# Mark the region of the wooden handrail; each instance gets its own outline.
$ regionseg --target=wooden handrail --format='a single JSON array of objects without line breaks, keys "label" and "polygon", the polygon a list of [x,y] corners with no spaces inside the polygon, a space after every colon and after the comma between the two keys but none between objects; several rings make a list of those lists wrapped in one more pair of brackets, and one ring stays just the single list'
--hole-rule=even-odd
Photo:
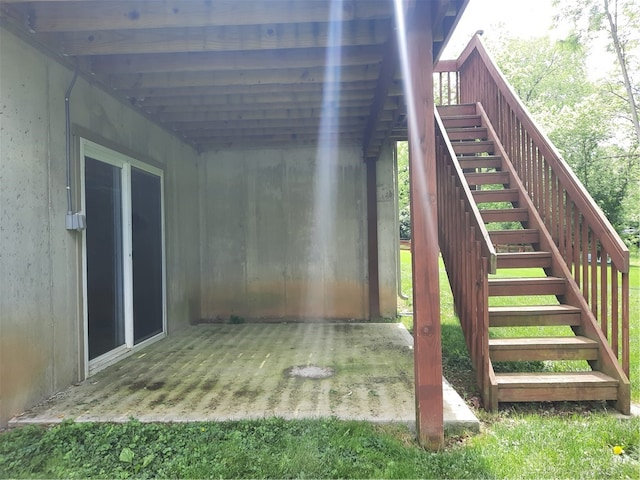
[{"label": "wooden handrail", "polygon": [[630,259],[628,249],[602,211],[597,205],[575,174],[563,159],[553,144],[538,126],[534,119],[497,66],[486,49],[479,35],[475,35],[456,62],[459,70],[463,69],[465,64],[471,55],[475,52],[481,57],[486,68],[496,84],[498,89],[538,148],[555,173],[572,200],[585,217],[589,225],[609,254],[611,261],[619,271],[625,273],[629,271]]},{"label": "wooden handrail", "polygon": [[486,50],[480,37],[476,34],[456,61],[440,61],[435,68],[435,96],[443,105],[480,103],[484,109],[532,202],[588,305],[593,317],[598,319],[601,329],[621,363],[625,374],[629,373],[629,251],[601,210],[551,142],[539,127]]},{"label": "wooden handrail", "polygon": [[495,250],[463,174],[463,171],[446,133],[442,120],[436,110],[435,114],[436,130],[436,169],[438,189],[437,193],[439,244],[452,289],[456,314],[460,320],[476,376],[478,385],[483,390],[483,398],[486,398],[491,384],[492,369],[489,358],[488,323],[488,273],[496,271],[497,257]]},{"label": "wooden handrail", "polygon": [[435,109],[435,115],[436,127],[442,136],[442,140],[448,153],[450,163],[459,181],[460,187],[463,193],[465,206],[471,214],[472,218],[472,226],[478,230],[482,253],[489,261],[489,274],[495,274],[497,266],[497,254],[478,208],[472,194],[468,184],[465,179],[464,174],[449,138],[446,132],[439,113]]}]

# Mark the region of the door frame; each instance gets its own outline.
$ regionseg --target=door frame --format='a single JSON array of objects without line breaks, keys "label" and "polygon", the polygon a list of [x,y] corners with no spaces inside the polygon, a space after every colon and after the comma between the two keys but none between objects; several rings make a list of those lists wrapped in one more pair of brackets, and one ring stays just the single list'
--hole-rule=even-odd
[{"label": "door frame", "polygon": [[[123,256],[123,299],[125,340],[124,344],[89,361],[87,271],[86,230],[82,232],[82,300],[83,317],[81,338],[84,348],[84,379],[142,348],[167,336],[166,279],[165,219],[164,184],[164,170],[140,161],[130,156],[81,137],[80,142],[80,189],[82,210],[86,212],[85,158],[89,157],[95,160],[121,168],[122,242]],[[131,166],[160,177],[162,289],[162,332],[137,344],[134,344],[133,300],[132,219]]]}]

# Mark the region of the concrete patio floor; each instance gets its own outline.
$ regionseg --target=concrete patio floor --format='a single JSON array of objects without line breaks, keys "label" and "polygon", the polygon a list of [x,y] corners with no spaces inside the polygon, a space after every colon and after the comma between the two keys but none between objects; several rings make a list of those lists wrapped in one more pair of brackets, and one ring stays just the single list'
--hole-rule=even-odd
[{"label": "concrete patio floor", "polygon": [[[58,423],[67,418],[77,421],[122,422],[133,417],[144,422],[222,421],[275,416],[289,419],[331,416],[378,422],[398,422],[415,425],[412,337],[400,323],[308,323],[250,324],[197,325],[176,333],[136,353],[11,420],[9,426]],[[445,430],[449,433],[479,430],[478,420],[454,390],[444,381]],[[318,375],[326,378],[309,378],[295,373]]]}]

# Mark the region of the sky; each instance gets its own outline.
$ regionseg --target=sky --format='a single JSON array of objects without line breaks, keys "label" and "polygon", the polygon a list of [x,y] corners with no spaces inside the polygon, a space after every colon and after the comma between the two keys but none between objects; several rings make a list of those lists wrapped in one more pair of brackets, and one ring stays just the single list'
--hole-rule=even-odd
[{"label": "sky", "polygon": [[442,57],[444,59],[456,58],[477,30],[483,30],[485,36],[495,36],[500,29],[509,36],[528,37],[535,37],[547,35],[560,36],[562,32],[551,32],[552,21],[555,10],[552,6],[552,0],[470,0],[468,5]]},{"label": "sky", "polygon": [[[470,0],[468,5],[454,33],[440,59],[456,59],[478,29],[484,31],[484,38],[497,36],[500,31],[507,36],[512,37],[530,38],[548,35],[553,39],[560,39],[566,37],[568,30],[568,24],[565,28],[553,26],[553,17],[557,10],[552,6],[553,0]],[[592,47],[590,57],[587,63],[590,75],[594,79],[605,74],[609,69],[603,69],[602,65],[612,64],[616,59],[606,52],[606,46],[602,44]]]}]

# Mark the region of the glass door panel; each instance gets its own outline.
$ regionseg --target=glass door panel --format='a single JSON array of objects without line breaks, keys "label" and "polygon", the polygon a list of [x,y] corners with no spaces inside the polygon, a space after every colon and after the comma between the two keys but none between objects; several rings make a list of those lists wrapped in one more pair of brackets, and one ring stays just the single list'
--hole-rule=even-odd
[{"label": "glass door panel", "polygon": [[132,166],[131,171],[132,252],[133,284],[133,322],[134,344],[139,343],[163,331],[163,276],[162,253],[162,225],[161,180],[159,176]]},{"label": "glass door panel", "polygon": [[122,172],[121,168],[85,156],[85,192],[87,223],[86,236],[88,332],[88,353],[90,361],[125,343],[123,286],[122,203]]}]

